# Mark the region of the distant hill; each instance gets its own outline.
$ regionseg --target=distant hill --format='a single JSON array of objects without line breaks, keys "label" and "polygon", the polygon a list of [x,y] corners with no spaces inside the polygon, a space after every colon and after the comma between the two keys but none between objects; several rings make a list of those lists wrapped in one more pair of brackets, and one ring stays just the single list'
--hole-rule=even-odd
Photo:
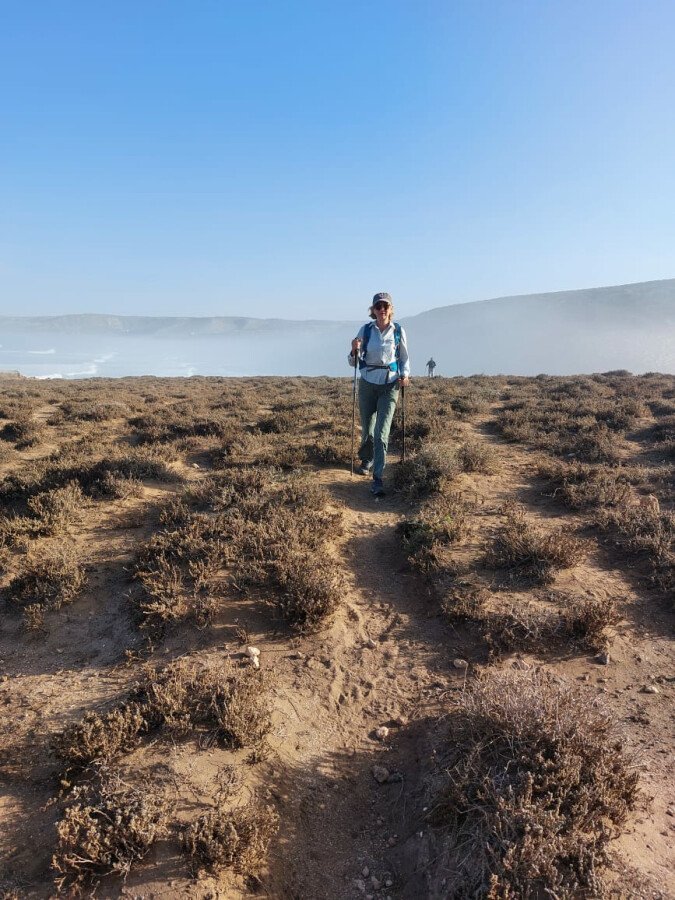
[{"label": "distant hill", "polygon": [[245,317],[164,317],[93,314],[75,314],[69,315],[32,317],[12,316],[0,316],[0,332],[23,333],[30,332],[44,334],[83,334],[100,335],[169,337],[222,336],[304,330],[332,330],[345,326],[345,322],[330,322],[319,320],[260,319]]},{"label": "distant hill", "polygon": [[[510,373],[528,375],[542,373],[559,374],[626,369],[637,373],[652,370],[675,372],[675,279],[617,286],[500,298],[441,307],[401,320],[409,336],[414,374],[422,374],[426,360],[433,355],[437,363],[437,375]],[[0,332],[47,335],[188,339],[207,338],[227,342],[222,351],[246,356],[248,371],[262,374],[347,375],[344,359],[348,342],[360,323],[315,320],[303,321],[241,317],[156,317],[97,315],[93,314],[46,317],[0,317]]]},{"label": "distant hill", "polygon": [[675,372],[675,279],[618,286],[501,298],[433,309],[403,321],[407,328],[417,357],[433,355],[438,365],[437,374],[500,373],[536,374],[542,372],[565,374],[623,368],[636,372],[651,370]]}]

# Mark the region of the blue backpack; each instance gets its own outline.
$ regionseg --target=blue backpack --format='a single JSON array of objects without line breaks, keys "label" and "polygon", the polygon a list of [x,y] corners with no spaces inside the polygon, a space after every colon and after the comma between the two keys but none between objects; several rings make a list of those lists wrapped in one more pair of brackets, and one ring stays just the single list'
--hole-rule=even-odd
[{"label": "blue backpack", "polygon": [[375,323],[371,322],[365,325],[363,340],[361,347],[361,353],[359,361],[359,367],[362,371],[364,368],[371,369],[386,369],[392,372],[399,374],[399,365],[401,332],[401,327],[399,323],[394,322],[395,361],[387,365],[367,365],[365,361],[365,357],[369,340]]}]

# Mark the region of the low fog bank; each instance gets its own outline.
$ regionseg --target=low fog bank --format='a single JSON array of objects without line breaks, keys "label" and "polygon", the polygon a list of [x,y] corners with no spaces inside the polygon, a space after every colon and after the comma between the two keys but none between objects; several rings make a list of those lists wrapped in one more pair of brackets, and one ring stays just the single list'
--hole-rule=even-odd
[{"label": "low fog bank", "polygon": [[[401,320],[409,336],[413,375],[422,375],[430,355],[437,361],[437,375],[503,374],[532,375],[540,374],[565,375],[623,369],[639,374],[649,371],[675,372],[675,279],[613,287],[506,298],[443,307]],[[39,378],[117,377],[138,375],[175,376],[204,375],[239,376],[349,376],[346,355],[359,323],[307,322],[243,319],[188,319],[87,316],[71,316],[37,320],[0,317],[0,368]]]}]

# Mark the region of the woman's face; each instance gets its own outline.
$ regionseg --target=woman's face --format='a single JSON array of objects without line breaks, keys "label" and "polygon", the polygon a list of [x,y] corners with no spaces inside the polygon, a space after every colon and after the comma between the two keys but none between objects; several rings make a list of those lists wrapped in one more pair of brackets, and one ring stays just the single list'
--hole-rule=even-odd
[{"label": "woman's face", "polygon": [[391,306],[387,303],[383,301],[377,301],[374,305],[374,310],[376,317],[376,322],[379,327],[383,327],[389,324],[391,317]]}]

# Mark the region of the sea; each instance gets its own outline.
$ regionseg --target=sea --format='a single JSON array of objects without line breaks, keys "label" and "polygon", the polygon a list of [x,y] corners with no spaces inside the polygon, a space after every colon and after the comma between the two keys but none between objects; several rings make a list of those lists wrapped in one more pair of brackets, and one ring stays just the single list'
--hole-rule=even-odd
[{"label": "sea", "polygon": [[10,333],[0,335],[0,371],[10,371],[39,379],[77,379],[97,377],[109,378],[148,375],[163,377],[220,376],[237,377],[267,375],[282,376],[351,375],[347,364],[348,334],[328,340],[318,336],[311,340],[304,336],[287,335],[224,336],[180,338],[84,335],[62,335]]},{"label": "sea", "polygon": [[[0,333],[0,369],[39,379],[113,378],[135,376],[181,377],[200,376],[246,377],[251,376],[352,376],[346,358],[355,326],[341,325],[332,330],[224,335],[173,337],[30,333]],[[537,341],[517,335],[483,334],[479,341],[453,334],[440,341],[437,331],[424,332],[411,324],[408,331],[412,353],[412,375],[423,375],[425,361],[433,354],[438,364],[436,375],[500,374],[534,375],[545,372],[559,376],[622,369],[638,374],[650,371],[675,372],[675,342],[671,329],[658,332],[618,331],[609,340],[596,338],[590,331],[581,338]]]}]

